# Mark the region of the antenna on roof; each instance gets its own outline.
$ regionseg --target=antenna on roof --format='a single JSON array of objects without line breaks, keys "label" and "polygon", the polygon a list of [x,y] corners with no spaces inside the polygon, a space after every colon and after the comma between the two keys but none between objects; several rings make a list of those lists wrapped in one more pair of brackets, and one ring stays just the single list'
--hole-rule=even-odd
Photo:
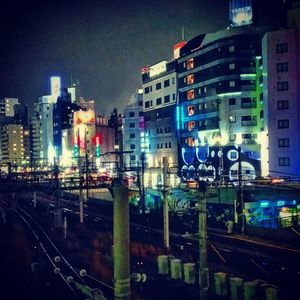
[{"label": "antenna on roof", "polygon": [[182,40],[183,42],[185,38],[184,33],[184,27],[182,27],[181,34]]}]

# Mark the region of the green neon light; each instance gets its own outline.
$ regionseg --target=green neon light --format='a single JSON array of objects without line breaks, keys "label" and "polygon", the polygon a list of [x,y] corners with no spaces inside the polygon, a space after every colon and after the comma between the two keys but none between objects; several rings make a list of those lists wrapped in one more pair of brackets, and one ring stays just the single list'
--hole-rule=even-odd
[{"label": "green neon light", "polygon": [[240,74],[241,79],[242,78],[251,77],[256,77],[256,73],[251,73],[253,74]]},{"label": "green neon light", "polygon": [[218,94],[219,97],[230,96],[237,96],[242,94],[242,92],[227,92],[229,93],[224,93]]}]

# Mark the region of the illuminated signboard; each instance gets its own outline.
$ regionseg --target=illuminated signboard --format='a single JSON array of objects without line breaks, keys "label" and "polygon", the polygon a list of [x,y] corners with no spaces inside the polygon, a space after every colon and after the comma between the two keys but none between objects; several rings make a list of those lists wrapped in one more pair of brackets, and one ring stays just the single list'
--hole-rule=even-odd
[{"label": "illuminated signboard", "polygon": [[95,114],[94,110],[89,110],[85,111],[82,110],[74,112],[74,124],[77,125],[83,124],[86,125],[94,125],[95,123]]},{"label": "illuminated signboard", "polygon": [[51,82],[51,95],[57,98],[58,97],[60,96],[61,82],[61,78],[57,76],[52,76],[50,80]]},{"label": "illuminated signboard", "polygon": [[253,23],[253,13],[251,0],[231,0],[230,3],[230,11],[229,9],[230,15],[230,24],[232,27],[236,27],[240,26],[249,25]]},{"label": "illuminated signboard", "polygon": [[182,41],[178,43],[173,46],[173,55],[174,59],[178,59],[180,56],[180,49],[187,43],[183,41]]},{"label": "illuminated signboard", "polygon": [[160,74],[164,72],[166,72],[167,68],[166,70],[167,61],[163,61],[159,63],[154,65],[149,68],[149,74],[150,78]]}]

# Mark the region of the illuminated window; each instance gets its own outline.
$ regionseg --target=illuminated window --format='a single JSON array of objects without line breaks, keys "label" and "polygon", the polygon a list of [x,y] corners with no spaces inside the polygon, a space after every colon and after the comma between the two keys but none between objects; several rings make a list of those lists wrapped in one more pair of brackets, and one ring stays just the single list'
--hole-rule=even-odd
[{"label": "illuminated window", "polygon": [[236,141],[236,134],[230,134],[229,140],[232,141]]},{"label": "illuminated window", "polygon": [[234,45],[230,45],[229,48],[229,52],[234,52],[235,50],[235,46]]},{"label": "illuminated window", "polygon": [[194,84],[194,74],[191,74],[187,76],[186,79],[187,84],[190,85]]},{"label": "illuminated window", "polygon": [[230,63],[229,66],[229,70],[234,70],[235,68],[235,63]]},{"label": "illuminated window", "polygon": [[192,137],[188,137],[188,146],[190,147],[194,147],[195,145],[195,139]]},{"label": "illuminated window", "polygon": [[195,112],[195,110],[194,106],[188,106],[187,109],[188,116],[193,116]]},{"label": "illuminated window", "polygon": [[188,70],[189,70],[193,68],[194,68],[194,58],[191,58],[187,60],[187,65],[186,63],[187,69]]},{"label": "illuminated window", "polygon": [[236,123],[236,116],[229,116],[229,123]]},{"label": "illuminated window", "polygon": [[190,100],[194,99],[195,97],[195,93],[194,89],[187,91],[187,99]]},{"label": "illuminated window", "polygon": [[195,125],[195,121],[191,121],[189,122],[188,123],[188,131],[192,131],[194,129]]},{"label": "illuminated window", "polygon": [[279,166],[290,166],[290,158],[288,157],[279,157]]},{"label": "illuminated window", "polygon": [[231,80],[233,81],[229,81],[229,87],[235,87],[235,81]]}]

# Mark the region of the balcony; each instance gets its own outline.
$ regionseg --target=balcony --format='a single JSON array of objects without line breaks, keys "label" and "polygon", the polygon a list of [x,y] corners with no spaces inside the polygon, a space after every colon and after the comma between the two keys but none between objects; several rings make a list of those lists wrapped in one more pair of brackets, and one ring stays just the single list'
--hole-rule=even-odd
[{"label": "balcony", "polygon": [[256,102],[244,102],[246,103],[241,103],[241,108],[256,108],[257,106]]},{"label": "balcony", "polygon": [[241,85],[241,90],[244,91],[255,91],[256,89],[256,84],[250,84],[248,85]]},{"label": "balcony", "polygon": [[244,139],[243,141],[242,139],[242,144],[246,145],[250,145],[253,144],[251,145],[257,144],[255,139]]},{"label": "balcony", "polygon": [[242,119],[241,124],[241,126],[257,126],[257,120],[251,120],[243,121]]}]

